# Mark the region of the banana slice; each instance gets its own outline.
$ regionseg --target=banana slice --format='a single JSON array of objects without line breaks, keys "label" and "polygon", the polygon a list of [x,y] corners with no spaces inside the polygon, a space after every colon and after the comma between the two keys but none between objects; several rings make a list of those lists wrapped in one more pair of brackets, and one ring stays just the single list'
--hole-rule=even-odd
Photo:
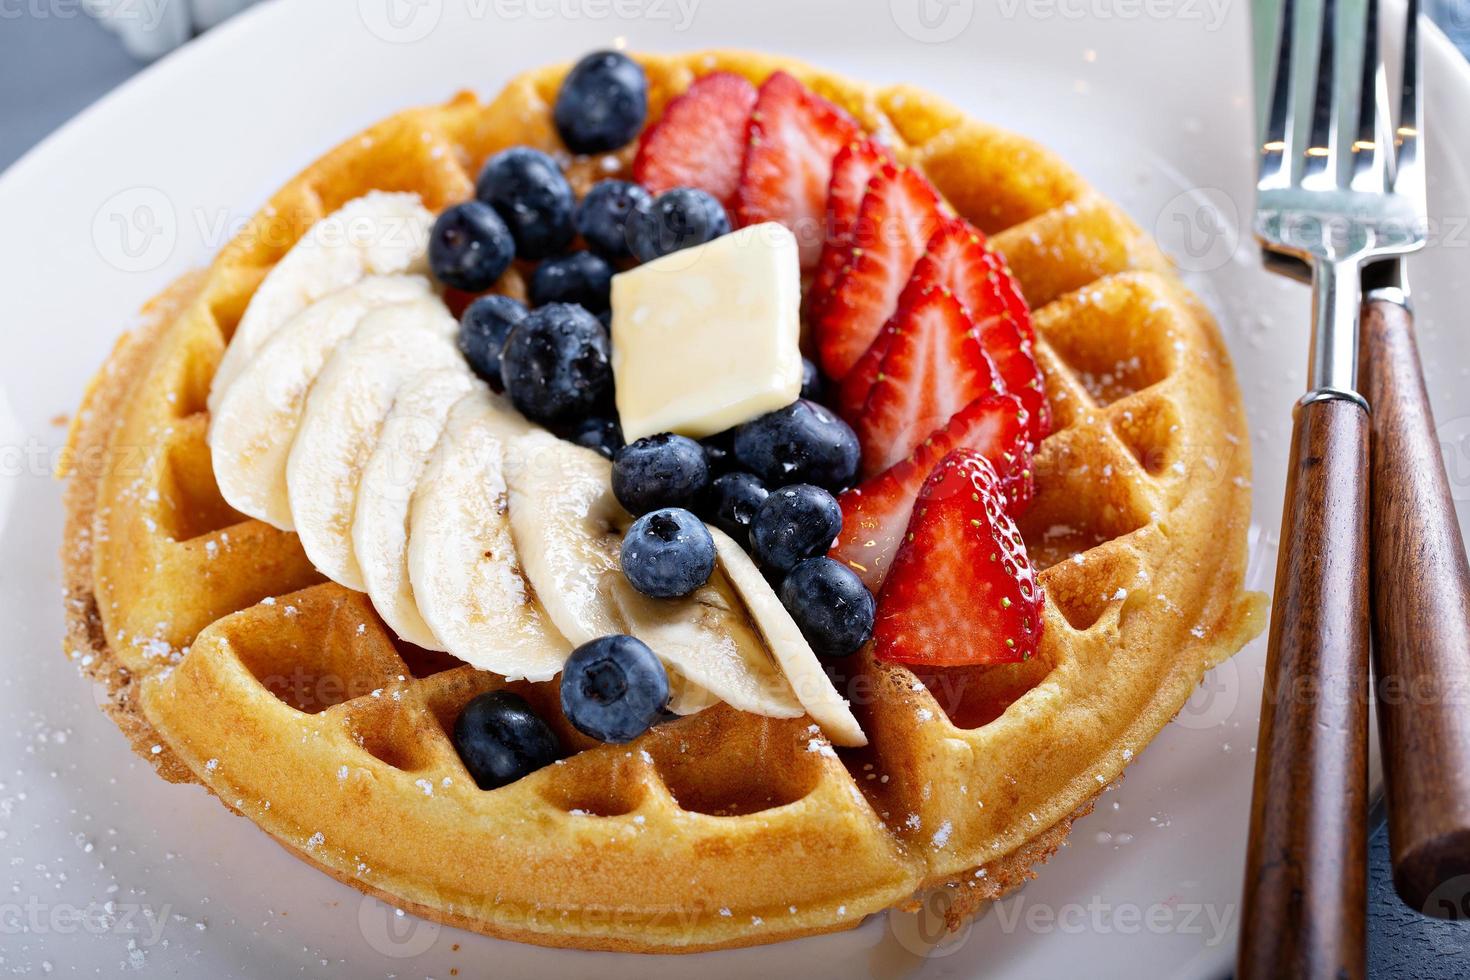
[{"label": "banana slice", "polygon": [[471,371],[452,340],[458,324],[437,297],[381,308],[367,315],[353,335],[337,347],[312,388],[287,465],[287,482],[293,520],[305,551],[319,571],[337,583],[359,592],[367,590],[351,537],[361,476],[377,445],[385,421],[400,389],[422,372],[440,370]]},{"label": "banana slice", "polygon": [[866,745],[867,739],[850,708],[833,684],[795,622],[752,560],[738,544],[718,529],[711,527],[720,566],[742,598],[749,613],[806,711],[835,745],[854,747]]},{"label": "banana slice", "polygon": [[227,391],[260,349],[287,321],[316,300],[372,274],[427,273],[427,237],[436,217],[423,206],[417,194],[373,192],[349,202],[311,227],[260,283],[233,335],[216,374],[209,399],[210,411],[217,411]]},{"label": "banana slice", "polygon": [[444,650],[420,614],[410,582],[408,562],[410,509],[415,491],[444,432],[452,406],[476,387],[471,373],[455,368],[422,373],[401,389],[382,428],[378,444],[362,474],[352,532],[354,549],[369,595],[383,620],[403,639],[427,649]]},{"label": "banana slice", "polygon": [[292,317],[242,370],[212,415],[209,437],[216,479],[225,501],[239,512],[285,531],[294,530],[286,479],[287,462],[311,387],[335,348],[356,329],[363,317],[376,308],[432,296],[427,279],[415,276],[372,276],[327,296]]},{"label": "banana slice", "polygon": [[543,431],[533,431],[514,441],[507,452],[506,463],[511,527],[524,570],[555,625],[574,646],[606,635],[627,632],[607,591],[607,583],[620,575],[619,552],[621,539],[631,519],[610,492],[610,478],[594,452],[572,446]]},{"label": "banana slice", "polygon": [[502,469],[506,443],[530,432],[530,425],[488,389],[477,387],[453,406],[444,432],[412,500],[407,564],[420,615],[445,650],[475,666],[513,679],[548,680],[560,671],[572,648],[553,625],[524,578],[512,536],[507,512],[509,495]]},{"label": "banana slice", "polygon": [[632,520],[611,494],[609,462],[594,452],[564,442],[545,432],[534,432],[516,441],[508,457],[511,527],[527,575],[556,627],[575,645],[612,633],[626,633],[645,641],[675,674],[743,711],[779,718],[799,717],[805,712],[764,644],[729,581],[718,569],[708,584],[684,600],[652,600],[630,587],[620,569],[620,544]]},{"label": "banana slice", "polygon": [[670,675],[670,700],[668,710],[675,715],[686,716],[696,714],[719,703],[722,699],[675,672]]},{"label": "banana slice", "polygon": [[648,598],[631,587],[620,573],[608,583],[609,591],[625,625],[621,631],[640,638],[679,674],[740,710],[776,718],[799,718],[805,711],[748,616],[729,582],[718,568],[708,583],[688,598],[675,601]]}]

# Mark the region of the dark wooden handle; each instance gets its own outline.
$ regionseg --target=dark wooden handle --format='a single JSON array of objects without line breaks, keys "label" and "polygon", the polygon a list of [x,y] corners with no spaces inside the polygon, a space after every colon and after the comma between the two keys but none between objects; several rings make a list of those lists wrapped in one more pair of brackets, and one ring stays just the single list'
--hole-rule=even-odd
[{"label": "dark wooden handle", "polygon": [[1372,592],[1375,686],[1387,789],[1390,840],[1396,889],[1408,906],[1448,919],[1470,917],[1470,674],[1470,572],[1421,370],[1410,312],[1393,302],[1369,301],[1362,316],[1362,386],[1372,408]]},{"label": "dark wooden handle", "polygon": [[1344,400],[1321,400],[1300,406],[1295,420],[1274,597],[1258,745],[1237,974],[1243,980],[1286,977],[1361,979],[1365,971],[1367,774],[1368,546],[1368,415],[1359,404]]}]

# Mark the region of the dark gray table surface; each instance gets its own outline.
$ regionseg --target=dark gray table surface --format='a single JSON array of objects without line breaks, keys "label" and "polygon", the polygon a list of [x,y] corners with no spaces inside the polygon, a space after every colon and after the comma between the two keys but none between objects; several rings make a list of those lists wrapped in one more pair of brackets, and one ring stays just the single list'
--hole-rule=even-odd
[{"label": "dark gray table surface", "polygon": [[[57,16],[7,18],[0,25],[0,170],[8,166],[58,126],[144,67],[124,52],[114,37],[74,7],[65,17],[66,5],[56,5]],[[1380,823],[1371,839],[1369,948],[1371,975],[1375,978],[1420,978],[1424,980],[1462,980],[1470,976],[1470,923],[1447,923],[1426,918],[1403,907],[1395,898],[1389,876],[1386,830]]]}]

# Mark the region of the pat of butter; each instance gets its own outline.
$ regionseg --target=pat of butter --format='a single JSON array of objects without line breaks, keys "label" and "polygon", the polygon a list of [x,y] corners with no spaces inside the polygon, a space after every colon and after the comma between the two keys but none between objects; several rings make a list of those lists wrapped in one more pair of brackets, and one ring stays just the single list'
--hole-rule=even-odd
[{"label": "pat of butter", "polygon": [[801,291],[798,248],[793,234],[779,223],[765,223],[744,228],[703,245],[675,252],[612,278],[612,360],[621,425],[627,441],[666,431],[697,438],[718,433],[794,402],[799,396],[803,372],[799,347]]}]

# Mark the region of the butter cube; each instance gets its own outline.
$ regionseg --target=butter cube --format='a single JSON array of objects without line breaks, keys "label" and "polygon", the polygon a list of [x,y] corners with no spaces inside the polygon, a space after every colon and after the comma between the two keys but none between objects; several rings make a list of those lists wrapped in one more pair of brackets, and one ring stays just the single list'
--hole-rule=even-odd
[{"label": "butter cube", "polygon": [[799,396],[803,372],[799,347],[801,291],[798,248],[793,234],[779,223],[766,223],[745,228],[703,245],[676,252],[615,276],[612,282],[612,360],[621,425],[627,441],[666,431],[701,439],[795,402]]}]

